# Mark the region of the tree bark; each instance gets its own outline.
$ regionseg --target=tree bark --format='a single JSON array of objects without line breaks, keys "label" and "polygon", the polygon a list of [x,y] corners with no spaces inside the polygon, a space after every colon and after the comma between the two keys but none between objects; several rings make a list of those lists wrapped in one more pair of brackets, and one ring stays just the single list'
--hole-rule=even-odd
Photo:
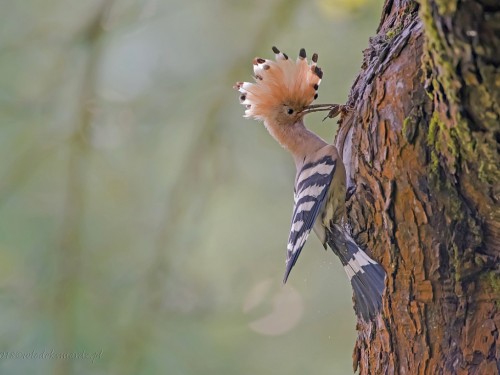
[{"label": "tree bark", "polygon": [[498,374],[500,370],[500,269],[498,263],[500,256],[499,164],[500,118],[500,3],[496,0],[422,0],[418,3],[410,0],[385,0],[379,29],[365,52],[362,69],[352,88],[348,102],[354,109],[342,117],[336,142],[343,155],[348,177],[348,185],[357,188],[348,201],[349,220],[355,237],[388,272],[382,318],[370,324],[358,323],[358,336],[353,355],[353,366],[364,374]]}]

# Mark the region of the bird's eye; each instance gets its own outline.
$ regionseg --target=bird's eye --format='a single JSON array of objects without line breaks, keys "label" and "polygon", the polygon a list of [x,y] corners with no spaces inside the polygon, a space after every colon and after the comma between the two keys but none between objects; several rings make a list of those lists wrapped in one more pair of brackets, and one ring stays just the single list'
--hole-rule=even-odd
[{"label": "bird's eye", "polygon": [[294,110],[290,108],[287,110],[288,115],[289,114],[290,115],[294,113]]}]

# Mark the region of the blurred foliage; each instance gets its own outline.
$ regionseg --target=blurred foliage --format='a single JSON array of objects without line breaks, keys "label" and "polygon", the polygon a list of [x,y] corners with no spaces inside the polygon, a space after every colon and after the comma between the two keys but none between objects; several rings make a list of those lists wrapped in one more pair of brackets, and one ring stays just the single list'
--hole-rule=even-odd
[{"label": "blurred foliage", "polygon": [[[324,73],[319,102],[345,102],[350,85],[361,65],[362,50],[377,24],[382,1],[368,0],[269,1],[91,0],[31,0],[3,2],[0,29],[0,246],[0,352],[102,353],[96,361],[60,359],[0,359],[1,374],[277,374],[350,374],[355,328],[349,283],[332,252],[326,252],[312,235],[286,287],[281,284],[292,201],[293,162],[257,122],[244,120],[232,82],[251,78],[251,59],[256,55],[272,58],[271,45],[276,45],[293,57],[301,47],[318,52]],[[334,138],[335,121],[322,122],[320,114],[308,117],[309,126],[328,140]]]}]

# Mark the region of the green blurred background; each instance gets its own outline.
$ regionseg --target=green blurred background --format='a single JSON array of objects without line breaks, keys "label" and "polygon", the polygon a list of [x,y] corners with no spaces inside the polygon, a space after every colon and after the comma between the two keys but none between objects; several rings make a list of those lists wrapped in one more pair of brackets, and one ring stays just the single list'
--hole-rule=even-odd
[{"label": "green blurred background", "polygon": [[[1,2],[0,37],[0,374],[277,374],[351,374],[351,357],[355,334],[350,285],[336,258],[311,236],[286,286],[281,284],[292,207],[294,167],[290,156],[276,144],[259,123],[241,118],[244,111],[232,86],[235,81],[251,79],[253,56],[273,57],[272,44],[295,58],[300,47],[319,54],[319,64],[325,73],[317,102],[344,102],[361,64],[362,52],[377,27],[382,0],[251,1],[173,0],[25,0]],[[321,122],[322,114],[308,116],[308,126],[332,141],[336,121]],[[59,358],[63,353],[85,353],[96,358]],[[31,352],[53,355],[44,359],[18,357]]]}]

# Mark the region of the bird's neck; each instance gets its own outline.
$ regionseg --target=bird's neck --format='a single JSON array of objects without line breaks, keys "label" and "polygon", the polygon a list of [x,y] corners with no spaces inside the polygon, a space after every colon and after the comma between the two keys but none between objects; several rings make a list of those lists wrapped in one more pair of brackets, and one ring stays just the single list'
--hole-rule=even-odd
[{"label": "bird's neck", "polygon": [[326,145],[328,144],[317,135],[306,128],[302,119],[292,125],[288,124],[284,125],[280,124],[266,122],[265,125],[269,132],[276,140],[276,141],[291,153],[298,169],[302,164],[305,157],[315,152]]}]

